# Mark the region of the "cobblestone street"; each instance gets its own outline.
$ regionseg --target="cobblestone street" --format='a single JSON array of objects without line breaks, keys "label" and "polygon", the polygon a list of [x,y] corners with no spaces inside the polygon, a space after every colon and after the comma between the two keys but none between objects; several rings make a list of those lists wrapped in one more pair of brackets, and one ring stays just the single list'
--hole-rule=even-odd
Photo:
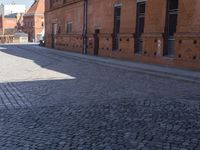
[{"label": "cobblestone street", "polygon": [[200,150],[200,84],[156,76],[137,72],[107,65],[103,65],[83,59],[75,58],[71,57],[66,53],[32,45],[0,45],[0,150]]}]

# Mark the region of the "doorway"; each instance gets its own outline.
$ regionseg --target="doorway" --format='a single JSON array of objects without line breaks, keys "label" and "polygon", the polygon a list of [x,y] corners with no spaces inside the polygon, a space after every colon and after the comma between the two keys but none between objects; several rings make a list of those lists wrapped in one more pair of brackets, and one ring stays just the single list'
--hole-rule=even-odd
[{"label": "doorway", "polygon": [[99,29],[95,29],[94,40],[94,55],[98,55],[99,49],[99,36],[100,30]]}]

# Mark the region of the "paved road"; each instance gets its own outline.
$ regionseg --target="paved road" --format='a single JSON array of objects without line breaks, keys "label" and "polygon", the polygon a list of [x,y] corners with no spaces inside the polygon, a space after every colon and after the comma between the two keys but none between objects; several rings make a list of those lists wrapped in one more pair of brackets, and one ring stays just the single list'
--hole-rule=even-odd
[{"label": "paved road", "polygon": [[0,45],[0,149],[3,150],[111,150],[181,150],[200,150],[200,84],[181,81],[138,73],[133,71],[90,62],[85,59],[75,59],[61,52],[35,46],[36,45]]}]

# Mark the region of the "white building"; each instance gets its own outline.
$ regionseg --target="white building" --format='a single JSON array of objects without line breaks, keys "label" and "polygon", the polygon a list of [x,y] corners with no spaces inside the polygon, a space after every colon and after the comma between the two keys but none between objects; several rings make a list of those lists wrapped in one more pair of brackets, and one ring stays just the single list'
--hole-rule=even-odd
[{"label": "white building", "polygon": [[0,15],[7,15],[15,13],[25,13],[26,11],[26,6],[25,5],[13,4],[5,5],[1,4],[0,7]]}]

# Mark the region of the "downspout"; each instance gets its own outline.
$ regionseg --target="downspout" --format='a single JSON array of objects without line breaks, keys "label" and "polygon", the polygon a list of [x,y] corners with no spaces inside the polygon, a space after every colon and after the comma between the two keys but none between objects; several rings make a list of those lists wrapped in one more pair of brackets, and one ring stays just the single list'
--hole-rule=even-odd
[{"label": "downspout", "polygon": [[4,31],[4,13],[2,16],[2,34],[4,35],[5,34]]},{"label": "downspout", "polygon": [[84,0],[84,14],[83,29],[83,54],[87,54],[87,33],[88,19],[88,0]]}]

